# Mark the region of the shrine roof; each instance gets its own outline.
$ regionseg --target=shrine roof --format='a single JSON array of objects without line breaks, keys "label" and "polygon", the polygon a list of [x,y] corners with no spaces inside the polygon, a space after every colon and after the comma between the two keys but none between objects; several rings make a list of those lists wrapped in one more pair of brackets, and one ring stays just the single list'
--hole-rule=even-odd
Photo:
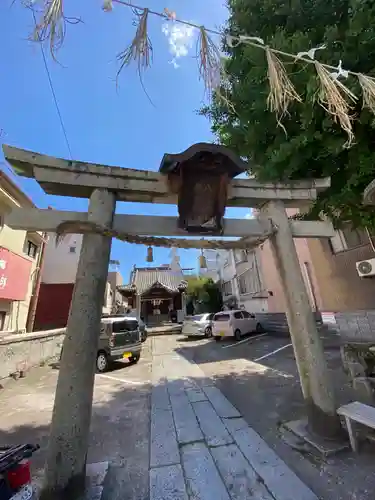
[{"label": "shrine roof", "polygon": [[173,271],[169,268],[158,267],[160,268],[136,268],[132,273],[132,280],[130,284],[118,287],[118,291],[133,291],[138,294],[142,294],[150,289],[157,284],[172,292],[176,292],[187,286],[182,271]]},{"label": "shrine roof", "polygon": [[173,154],[165,153],[160,164],[159,173],[166,174],[178,170],[181,164],[195,157],[199,157],[201,155],[210,155],[218,157],[221,156],[224,160],[224,161],[232,178],[244,172],[250,168],[249,164],[245,162],[231,150],[223,146],[216,144],[202,142],[194,144],[184,151],[177,154]]}]

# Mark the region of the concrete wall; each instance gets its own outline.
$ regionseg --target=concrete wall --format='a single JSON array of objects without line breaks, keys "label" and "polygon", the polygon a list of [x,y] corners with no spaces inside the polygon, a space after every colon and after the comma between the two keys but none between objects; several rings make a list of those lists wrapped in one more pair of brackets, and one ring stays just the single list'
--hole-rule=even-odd
[{"label": "concrete wall", "polygon": [[253,313],[263,312],[267,312],[268,308],[268,304],[267,299],[261,298],[255,298],[249,297],[247,300],[245,295],[241,296],[240,306],[244,307],[246,311]]},{"label": "concrete wall", "polygon": [[0,383],[2,384],[13,374],[21,370],[26,371],[35,366],[37,366],[59,356],[64,338],[65,329],[59,329],[50,331],[29,333],[25,334],[14,334],[0,337]]},{"label": "concrete wall", "polygon": [[330,325],[330,329],[338,333],[343,341],[347,340],[350,341],[367,342],[365,341],[375,342],[375,310],[366,311],[362,311],[345,312],[339,312],[335,314],[336,324],[334,325]]},{"label": "concrete wall", "polygon": [[[289,329],[285,313],[257,313],[256,316],[257,319],[261,324],[264,330],[272,335],[284,337],[289,337]],[[319,313],[315,313],[315,315],[319,331],[320,330],[327,330],[327,328],[322,326],[321,316]]]},{"label": "concrete wall", "polygon": [[83,235],[77,234],[67,234],[60,243],[56,247],[56,236],[50,233],[45,252],[44,263],[42,275],[42,283],[73,283],[75,282]]},{"label": "concrete wall", "polygon": [[[336,323],[324,324],[322,320],[322,314],[324,318],[324,313],[315,313],[318,329],[326,334],[328,339],[334,333],[338,334],[341,342],[349,341],[350,342],[375,342],[375,310],[367,311],[359,311],[349,312],[339,312],[334,314]],[[289,337],[289,331],[285,313],[257,313],[257,318],[267,332],[274,335]]]}]

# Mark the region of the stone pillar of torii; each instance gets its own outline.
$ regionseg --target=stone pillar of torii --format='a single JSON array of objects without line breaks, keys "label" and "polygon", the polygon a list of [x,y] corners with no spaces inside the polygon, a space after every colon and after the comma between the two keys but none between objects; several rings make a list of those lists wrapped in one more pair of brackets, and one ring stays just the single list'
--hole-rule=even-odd
[{"label": "stone pillar of torii", "polygon": [[[15,208],[5,220],[10,227],[29,231],[58,232],[63,225],[67,231],[84,234],[73,297],[67,327],[55,399],[42,495],[42,500],[65,498],[74,500],[80,497],[84,488],[95,370],[95,360],[99,336],[102,306],[110,256],[111,237],[123,234],[137,238],[152,236],[184,236],[176,217],[115,214],[116,201],[126,201],[177,204],[176,194],[171,192],[162,174],[152,171],[136,170],[60,159],[3,145],[5,157],[19,175],[35,179],[47,194],[86,198],[90,199],[88,213],[64,211]],[[235,179],[229,182],[226,206],[258,208],[260,215],[257,219],[225,219],[223,236],[241,238],[231,243],[245,249],[269,238],[287,301],[287,317],[310,426],[315,433],[332,438],[341,431],[321,341],[304,283],[293,238],[328,238],[334,235],[332,224],[320,221],[292,221],[287,218],[286,207],[301,207],[315,200],[318,192],[330,187],[330,179],[293,182],[289,184],[262,184],[252,179]],[[210,240],[196,240],[196,247],[210,248]],[[106,230],[87,234],[87,223]]]}]

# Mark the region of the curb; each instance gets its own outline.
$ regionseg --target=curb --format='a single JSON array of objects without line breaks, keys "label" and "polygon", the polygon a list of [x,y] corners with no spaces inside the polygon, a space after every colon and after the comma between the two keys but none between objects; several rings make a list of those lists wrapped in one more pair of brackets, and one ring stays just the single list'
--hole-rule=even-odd
[{"label": "curb", "polygon": [[150,337],[157,336],[161,336],[172,335],[181,334],[182,330],[181,328],[177,329],[158,332],[150,332],[149,330],[147,336]]}]

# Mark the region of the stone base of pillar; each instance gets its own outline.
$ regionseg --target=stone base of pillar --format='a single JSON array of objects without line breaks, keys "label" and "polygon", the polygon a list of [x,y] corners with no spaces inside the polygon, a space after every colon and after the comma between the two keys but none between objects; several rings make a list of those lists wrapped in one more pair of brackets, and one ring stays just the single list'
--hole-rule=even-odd
[{"label": "stone base of pillar", "polygon": [[298,449],[304,449],[308,446],[312,447],[314,451],[325,457],[331,456],[350,448],[349,441],[342,430],[340,434],[341,438],[333,439],[327,439],[321,436],[316,435],[314,432],[311,432],[307,418],[288,422],[284,424],[284,428],[292,434],[292,437],[287,438],[284,434],[284,441],[292,447]]}]

